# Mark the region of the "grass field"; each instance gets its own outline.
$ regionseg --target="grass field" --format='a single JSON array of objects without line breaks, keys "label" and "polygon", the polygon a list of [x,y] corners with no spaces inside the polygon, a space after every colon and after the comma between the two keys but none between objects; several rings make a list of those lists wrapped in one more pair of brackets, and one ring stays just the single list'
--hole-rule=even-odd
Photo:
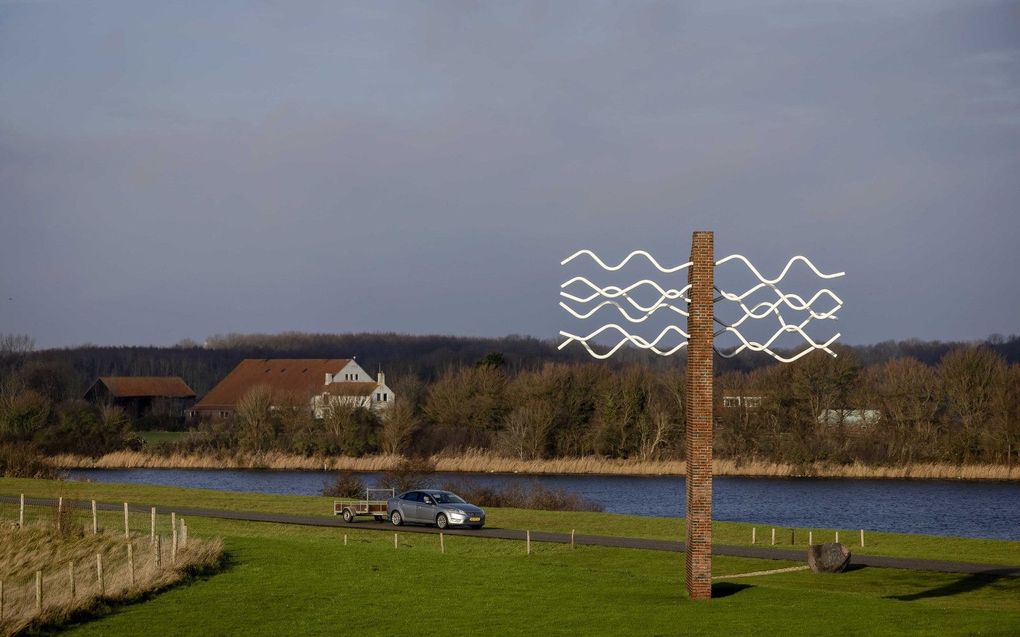
[{"label": "grass field", "polygon": [[[718,582],[712,602],[693,602],[683,597],[683,556],[675,553],[535,543],[528,557],[521,542],[447,536],[445,554],[441,554],[436,535],[402,534],[396,550],[390,533],[188,518],[192,535],[224,537],[230,563],[223,572],[165,592],[145,602],[117,607],[112,614],[72,627],[71,633],[104,635],[167,634],[420,634],[427,631],[497,635],[535,634],[632,635],[963,634],[1020,635],[1020,579],[862,568],[838,575],[815,575],[804,571]],[[0,493],[87,498],[255,510],[328,514],[328,499],[222,493],[157,487],[0,479]],[[676,538],[677,521],[598,514],[491,510],[492,525],[543,530]],[[874,534],[876,547],[892,554],[963,559],[1020,563],[1020,543]],[[714,573],[725,575],[791,566],[788,562],[716,557]],[[103,526],[123,525],[120,512],[101,512]],[[746,525],[719,524],[719,534],[741,536]],[[147,528],[147,515],[132,516],[132,527]],[[9,521],[16,508],[6,504],[0,515]],[[46,507],[29,507],[31,516],[48,514]]]},{"label": "grass field", "polygon": [[139,431],[135,433],[149,445],[154,445],[162,443],[172,443],[183,439],[190,433],[186,431]]}]

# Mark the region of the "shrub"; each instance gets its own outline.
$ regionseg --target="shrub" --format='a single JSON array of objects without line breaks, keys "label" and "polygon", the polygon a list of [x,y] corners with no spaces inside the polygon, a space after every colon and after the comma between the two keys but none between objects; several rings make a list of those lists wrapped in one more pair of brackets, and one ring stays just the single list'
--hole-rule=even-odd
[{"label": "shrub", "polygon": [[53,479],[62,477],[62,473],[48,464],[38,450],[28,444],[0,444],[0,477],[46,478]]},{"label": "shrub", "polygon": [[434,479],[435,465],[429,458],[404,458],[392,469],[383,473],[379,480],[378,487],[387,489],[392,488],[397,494],[410,490],[431,487]]},{"label": "shrub", "polygon": [[577,494],[560,489],[549,489],[536,480],[523,485],[514,485],[504,484],[497,486],[484,486],[474,482],[462,481],[445,484],[443,488],[455,492],[469,502],[484,507],[503,507],[559,511],[588,511],[599,512],[604,509],[600,504]]},{"label": "shrub", "polygon": [[366,492],[365,484],[361,479],[350,472],[341,472],[336,477],[333,483],[325,482],[322,491],[322,495],[326,496],[342,498],[359,498],[364,496]]}]

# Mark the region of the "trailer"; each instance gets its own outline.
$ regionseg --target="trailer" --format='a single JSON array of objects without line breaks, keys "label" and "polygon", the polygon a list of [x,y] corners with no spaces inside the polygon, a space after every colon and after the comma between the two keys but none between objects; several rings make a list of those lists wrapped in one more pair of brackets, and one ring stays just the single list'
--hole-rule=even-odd
[{"label": "trailer", "polygon": [[[357,499],[349,498],[334,500],[333,509],[334,515],[342,515],[345,522],[350,523],[355,521],[356,517],[363,516],[370,516],[380,522],[385,520],[388,516],[388,498],[394,497],[395,489],[366,489],[365,499]],[[380,495],[384,499],[379,499]]]}]

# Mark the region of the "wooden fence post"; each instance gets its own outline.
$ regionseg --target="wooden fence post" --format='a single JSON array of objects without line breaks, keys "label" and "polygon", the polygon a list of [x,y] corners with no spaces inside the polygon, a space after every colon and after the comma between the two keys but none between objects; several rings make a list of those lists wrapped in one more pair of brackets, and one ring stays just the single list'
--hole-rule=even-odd
[{"label": "wooden fence post", "polygon": [[575,531],[576,530],[572,529],[571,534],[571,549],[575,549]]},{"label": "wooden fence post", "polygon": [[864,530],[862,528],[860,531],[860,546],[863,547],[865,546],[864,534]]},{"label": "wooden fence post", "polygon": [[176,514],[175,512],[171,512],[171,524],[172,528],[176,531],[177,527]]},{"label": "wooden fence post", "polygon": [[186,547],[188,538],[188,528],[185,520],[182,517],[181,524],[181,546],[182,548]]},{"label": "wooden fence post", "polygon": [[59,533],[61,531],[62,523],[63,501],[63,497],[59,495],[58,500],[58,507],[56,523],[57,532]]},{"label": "wooden fence post", "polygon": [[176,562],[178,546],[178,533],[175,525],[172,532],[171,559],[171,564],[176,566]]},{"label": "wooden fence post", "polygon": [[756,544],[756,527],[752,527],[752,544]]},{"label": "wooden fence post", "polygon": [[154,547],[155,553],[155,560],[157,569],[162,569],[161,552],[161,536],[156,534],[155,539]]},{"label": "wooden fence post", "polygon": [[795,544],[795,529],[791,529],[790,534],[790,544],[793,545]]},{"label": "wooden fence post", "polygon": [[776,529],[773,527],[771,530],[771,544],[775,546],[776,540]]},{"label": "wooden fence post", "polygon": [[100,596],[105,595],[105,587],[103,567],[102,557],[101,553],[97,553],[96,557],[97,579],[99,591]]},{"label": "wooden fence post", "polygon": [[398,548],[398,534],[396,533],[394,533],[394,547],[395,549]]},{"label": "wooden fence post", "polygon": [[344,540],[344,546],[347,546],[348,544],[348,538],[347,534],[344,534],[343,538]]},{"label": "wooden fence post", "polygon": [[129,510],[128,503],[124,502],[123,506],[124,518],[124,524],[125,538],[128,539],[130,538],[129,527]]},{"label": "wooden fence post", "polygon": [[813,531],[809,531],[809,545],[813,545]]},{"label": "wooden fence post", "polygon": [[74,600],[76,592],[75,589],[75,573],[74,560],[68,562],[69,589],[70,600]]},{"label": "wooden fence post", "polygon": [[156,524],[156,507],[151,507],[150,518],[150,543],[154,543],[156,538],[156,532],[155,534]]},{"label": "wooden fence post", "polygon": [[134,586],[135,582],[135,574],[133,552],[133,546],[131,542],[127,542],[127,557],[129,573],[129,580],[131,585]]},{"label": "wooden fence post", "polygon": [[42,571],[38,569],[35,574],[35,587],[36,609],[37,612],[41,612],[43,603],[43,590]]},{"label": "wooden fence post", "polygon": [[445,547],[444,534],[440,531],[439,538],[440,536],[441,553],[445,555]]},{"label": "wooden fence post", "polygon": [[19,525],[19,529],[23,529],[24,527],[25,495],[21,493],[20,500]]},{"label": "wooden fence post", "polygon": [[531,550],[530,549],[531,544],[530,535],[530,530],[526,530],[526,555],[530,555]]},{"label": "wooden fence post", "polygon": [[839,531],[836,531],[835,534],[835,543],[839,543]]},{"label": "wooden fence post", "polygon": [[98,533],[97,506],[95,498],[91,500],[92,524],[93,535],[99,534]]}]

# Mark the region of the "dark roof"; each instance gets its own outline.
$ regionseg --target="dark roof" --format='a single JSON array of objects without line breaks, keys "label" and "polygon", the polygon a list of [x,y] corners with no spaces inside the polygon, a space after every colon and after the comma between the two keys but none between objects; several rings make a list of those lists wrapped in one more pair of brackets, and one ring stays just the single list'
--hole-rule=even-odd
[{"label": "dark roof", "polygon": [[193,406],[194,410],[214,410],[233,409],[238,401],[254,387],[264,385],[277,391],[289,393],[299,399],[307,400],[314,394],[324,391],[326,373],[336,374],[349,363],[351,359],[245,359]]},{"label": "dark roof", "polygon": [[153,397],[174,398],[192,398],[196,396],[195,392],[179,377],[151,377],[129,376],[115,376],[111,377],[99,377],[85,394],[87,395],[100,384],[104,385],[115,398],[122,398]]}]

